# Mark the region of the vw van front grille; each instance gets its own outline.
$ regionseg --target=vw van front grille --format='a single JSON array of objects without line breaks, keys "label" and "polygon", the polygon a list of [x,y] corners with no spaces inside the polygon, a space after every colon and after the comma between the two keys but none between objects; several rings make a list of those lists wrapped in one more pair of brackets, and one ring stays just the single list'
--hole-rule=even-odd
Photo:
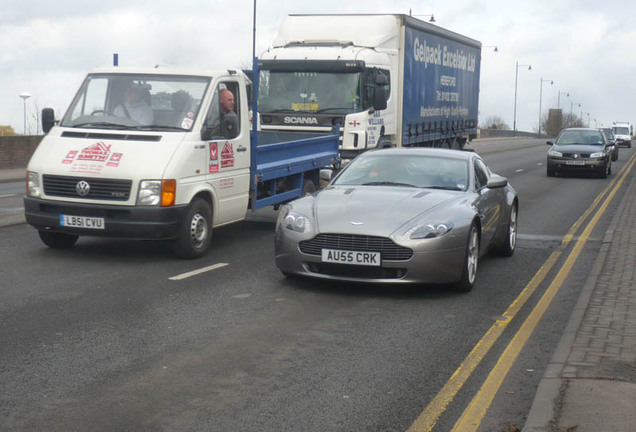
[{"label": "vw van front grille", "polygon": [[116,201],[128,201],[131,192],[132,180],[108,179],[102,179],[86,177],[60,176],[52,175],[43,175],[43,179],[44,193],[49,196],[53,196],[84,199]]}]

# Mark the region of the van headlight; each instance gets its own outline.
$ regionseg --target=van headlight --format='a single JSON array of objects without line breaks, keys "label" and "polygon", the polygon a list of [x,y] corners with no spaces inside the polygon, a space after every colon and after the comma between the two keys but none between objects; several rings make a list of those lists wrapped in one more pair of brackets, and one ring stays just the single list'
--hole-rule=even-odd
[{"label": "van headlight", "polygon": [[592,158],[603,158],[607,155],[603,152],[595,152],[597,153],[593,153],[589,156]]},{"label": "van headlight", "polygon": [[137,199],[137,205],[144,206],[157,206],[161,203],[162,189],[162,182],[159,180],[144,180],[140,182],[140,184]]},{"label": "van headlight", "polygon": [[555,150],[550,150],[548,153],[549,156],[552,157],[557,157],[559,158],[563,156],[563,154],[562,153]]},{"label": "van headlight", "polygon": [[27,177],[27,195],[31,197],[39,197],[42,195],[42,191],[40,183],[40,178],[38,173],[29,171]]}]

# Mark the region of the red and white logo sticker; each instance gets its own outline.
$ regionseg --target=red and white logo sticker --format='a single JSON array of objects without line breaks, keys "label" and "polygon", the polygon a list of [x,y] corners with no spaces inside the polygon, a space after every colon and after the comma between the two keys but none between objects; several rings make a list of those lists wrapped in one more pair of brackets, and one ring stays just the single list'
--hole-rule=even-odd
[{"label": "red and white logo sticker", "polygon": [[210,142],[210,148],[209,153],[210,157],[209,162],[209,173],[215,173],[219,171],[218,150],[218,144],[215,142]]},{"label": "red and white logo sticker", "polygon": [[99,142],[91,146],[82,149],[80,154],[78,160],[82,161],[86,161],[105,162],[108,158],[110,154],[111,145],[108,145],[103,142]]},{"label": "red and white logo sticker", "polygon": [[74,160],[78,153],[77,151],[73,150],[71,151],[69,151],[65,157],[62,162],[64,164],[69,164],[73,163]]},{"label": "red and white logo sticker", "polygon": [[221,153],[221,168],[230,168],[234,166],[234,155],[233,146],[231,142],[226,142]]}]

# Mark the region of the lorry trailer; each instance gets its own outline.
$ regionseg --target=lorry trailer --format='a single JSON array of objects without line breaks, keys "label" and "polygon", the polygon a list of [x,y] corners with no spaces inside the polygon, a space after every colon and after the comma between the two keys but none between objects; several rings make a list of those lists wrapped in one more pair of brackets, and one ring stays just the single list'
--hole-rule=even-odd
[{"label": "lorry trailer", "polygon": [[[477,135],[481,42],[406,15],[396,14],[377,15],[289,15],[284,21],[270,49],[261,54],[260,60],[259,125],[262,130],[326,132],[336,124],[341,125],[341,157],[347,159],[371,148],[411,146],[462,148]],[[385,97],[386,108],[377,101]]]}]

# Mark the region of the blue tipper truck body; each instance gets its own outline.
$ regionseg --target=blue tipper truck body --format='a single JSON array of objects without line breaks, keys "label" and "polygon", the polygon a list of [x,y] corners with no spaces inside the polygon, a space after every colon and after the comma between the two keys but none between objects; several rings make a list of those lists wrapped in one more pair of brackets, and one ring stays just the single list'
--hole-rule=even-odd
[{"label": "blue tipper truck body", "polygon": [[[261,88],[259,99],[260,125],[261,130],[326,132],[334,124],[341,124],[340,154],[342,158],[349,159],[368,149],[385,147],[415,146],[461,148],[477,135],[481,42],[407,15],[397,14],[366,14],[362,15],[291,15],[286,18],[270,49],[261,54],[259,63]],[[376,109],[375,101],[379,87],[386,96],[386,109]]]}]

